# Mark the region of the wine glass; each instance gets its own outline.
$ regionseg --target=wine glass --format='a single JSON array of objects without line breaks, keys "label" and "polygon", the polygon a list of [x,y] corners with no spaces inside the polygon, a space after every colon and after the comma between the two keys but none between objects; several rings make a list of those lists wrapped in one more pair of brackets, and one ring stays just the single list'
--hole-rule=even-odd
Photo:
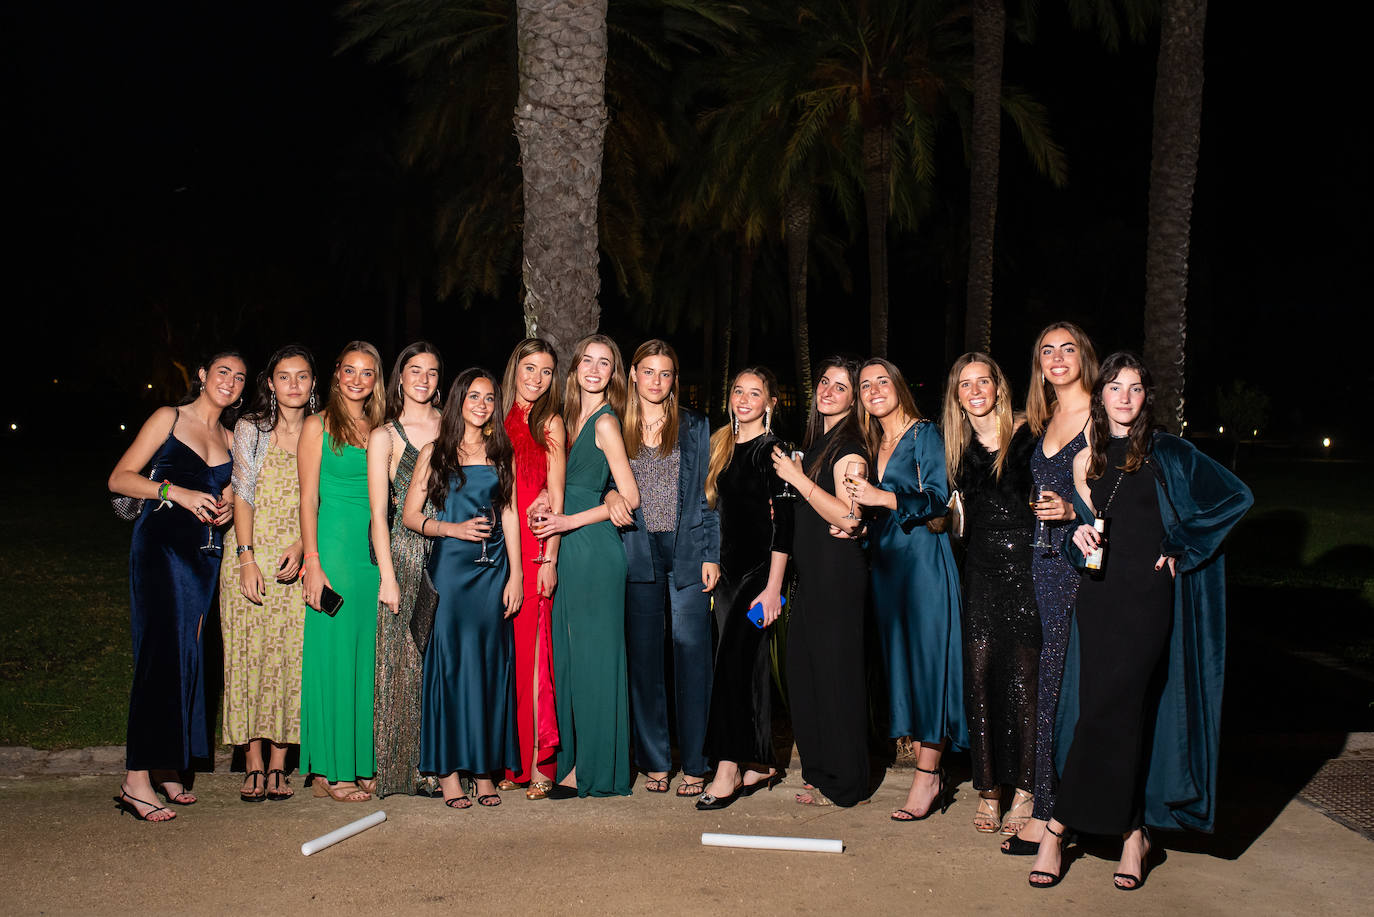
[{"label": "wine glass", "polygon": [[[473,562],[477,565],[486,566],[495,566],[498,562],[487,554],[488,538],[484,537],[481,541],[481,555]],[[492,525],[492,535],[496,534],[496,527],[494,509],[489,505],[478,506],[477,511],[479,516],[484,517],[486,521]]]},{"label": "wine glass", "polygon": [[[863,477],[866,473],[866,463],[859,460],[851,460],[846,464],[845,473],[846,478],[850,478],[857,479]],[[856,503],[851,496],[849,513],[843,518],[851,520],[857,519],[856,512]]]},{"label": "wine glass", "polygon": [[[782,487],[778,493],[773,495],[775,499],[794,500],[798,499],[799,495],[789,482],[784,482]],[[796,450],[794,442],[780,442],[779,447],[794,460],[800,462],[804,455],[802,452]]]},{"label": "wine glass", "polygon": [[[1045,552],[1042,556],[1052,556],[1050,543],[1048,537],[1048,527],[1045,521],[1037,516],[1035,526],[1035,537],[1032,547]],[[1039,508],[1041,504],[1048,501],[1040,485],[1033,483],[1029,497],[1029,505],[1033,512]]]},{"label": "wine glass", "polygon": [[[538,553],[531,561],[536,564],[542,564],[548,561],[545,552],[545,544],[547,539],[536,536],[539,547]],[[533,519],[535,523],[541,524],[547,520],[547,515],[541,512],[534,514]]]}]

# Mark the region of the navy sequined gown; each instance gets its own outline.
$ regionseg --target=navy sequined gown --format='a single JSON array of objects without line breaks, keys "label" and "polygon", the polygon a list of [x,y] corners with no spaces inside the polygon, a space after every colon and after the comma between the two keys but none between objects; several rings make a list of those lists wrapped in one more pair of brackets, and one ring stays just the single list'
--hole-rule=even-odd
[{"label": "navy sequined gown", "polygon": [[[1042,630],[1037,708],[1034,818],[1048,820],[1053,813],[1058,777],[1054,765],[1054,729],[1073,609],[1079,584],[1079,574],[1059,550],[1032,549],[1032,573]],[[1069,502],[1074,495],[1073,459],[1088,444],[1084,431],[1080,431],[1073,439],[1052,456],[1045,456],[1043,435],[1036,440],[1029,462],[1034,483],[1039,489],[1052,491]],[[1071,523],[1048,523],[1048,543],[1055,545],[1062,542],[1063,528]]]},{"label": "navy sequined gown", "polygon": [[[209,527],[184,508],[173,504],[158,510],[158,500],[145,500],[134,526],[130,558],[131,623],[134,675],[130,696],[126,744],[126,766],[129,770],[188,769],[192,757],[209,757],[203,663],[204,623],[213,603],[222,549],[202,550],[209,537]],[[169,480],[181,488],[220,495],[230,480],[231,462],[210,466],[193,450],[170,433],[152,459],[152,477],[159,481]]]}]

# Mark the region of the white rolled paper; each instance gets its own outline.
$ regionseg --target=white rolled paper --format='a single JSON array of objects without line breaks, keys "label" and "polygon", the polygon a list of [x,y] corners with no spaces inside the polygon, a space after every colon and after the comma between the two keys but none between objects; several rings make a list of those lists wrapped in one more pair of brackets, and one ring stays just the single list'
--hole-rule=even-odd
[{"label": "white rolled paper", "polygon": [[830,853],[843,853],[843,842],[839,839],[743,835],[712,833],[702,833],[701,843],[706,846]]},{"label": "white rolled paper", "polygon": [[304,856],[309,856],[368,829],[385,821],[387,817],[384,810],[379,810],[301,845],[301,851]]}]

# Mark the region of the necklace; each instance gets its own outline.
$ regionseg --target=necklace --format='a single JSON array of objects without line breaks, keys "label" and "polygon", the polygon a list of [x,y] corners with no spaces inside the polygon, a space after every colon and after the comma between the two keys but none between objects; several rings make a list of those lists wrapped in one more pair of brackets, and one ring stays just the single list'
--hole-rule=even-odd
[{"label": "necklace", "polygon": [[650,432],[663,425],[666,420],[666,412],[656,420],[651,422],[646,422],[642,423],[642,427],[645,432]]},{"label": "necklace", "polygon": [[915,421],[913,420],[907,422],[898,433],[891,437],[885,436],[881,437],[881,442],[884,446],[899,441]]}]

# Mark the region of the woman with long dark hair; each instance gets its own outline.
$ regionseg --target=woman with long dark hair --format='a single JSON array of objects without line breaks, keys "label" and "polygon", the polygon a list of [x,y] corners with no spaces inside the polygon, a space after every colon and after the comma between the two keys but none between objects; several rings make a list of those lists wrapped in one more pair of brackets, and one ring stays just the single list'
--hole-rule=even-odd
[{"label": "woman with long dark hair", "polygon": [[806,786],[796,798],[800,804],[853,806],[868,796],[867,699],[864,659],[864,620],[869,581],[867,559],[858,540],[833,538],[831,527],[853,534],[862,522],[844,492],[845,476],[866,476],[869,456],[857,417],[858,362],[837,356],[821,361],[804,443],[804,466],[775,446],[772,455],[775,473],[801,496],[796,510],[793,549],[796,573],[795,603],[789,617],[787,656],[788,693],[794,731]]},{"label": "woman with long dark hair", "polygon": [[126,750],[127,773],[116,803],[138,819],[156,822],[170,821],[176,813],[156,804],[155,785],[172,805],[191,805],[197,801],[185,785],[192,758],[209,757],[209,742],[204,691],[203,625],[212,605],[222,549],[216,535],[233,516],[231,485],[232,412],[241,402],[247,371],[241,355],[225,350],[198,367],[196,385],[180,405],[160,408],[147,420],[108,478],[109,491],[144,501],[134,525],[130,557],[130,587],[134,677],[130,696]]},{"label": "woman with long dark hair", "polygon": [[557,356],[551,344],[537,337],[519,342],[508,360],[502,383],[502,417],[513,451],[515,483],[514,503],[518,517],[524,592],[521,610],[514,620],[515,690],[520,753],[520,766],[509,768],[499,788],[509,791],[525,785],[527,799],[545,798],[556,774],[556,753],[560,743],[554,694],[551,623],[553,594],[557,584],[558,535],[541,542],[533,533],[530,509],[538,501],[553,512],[563,512],[566,465],[565,434],[557,376]]},{"label": "woman with long dark hair", "polygon": [[[781,615],[781,593],[793,539],[793,501],[784,497],[770,457],[776,440],[771,428],[778,397],[778,385],[772,371],[756,365],[738,373],[731,386],[729,404],[731,422],[713,433],[704,492],[720,518],[721,576],[714,593],[721,629],[710,696],[710,706],[704,747],[707,760],[716,764],[714,778],[695,806],[701,810],[721,809],[767,785],[770,790],[778,778],[772,732],[770,634],[767,628]],[[762,616],[758,624],[749,618],[749,610],[759,605]]]},{"label": "woman with long dark hair", "polygon": [[[1031,571],[1034,517],[1026,504],[1031,487],[1030,461],[1035,439],[1024,419],[1013,412],[1013,391],[998,364],[987,354],[973,352],[960,356],[950,369],[944,396],[943,423],[946,463],[964,505],[963,647],[965,679],[965,709],[968,716],[973,785],[981,797],[973,820],[976,831],[1012,835],[1024,825],[1032,813],[1035,764],[1036,695],[1042,635]],[[1001,809],[1004,787],[1014,792],[1004,817]]]},{"label": "woman with long dark hair", "polygon": [[224,742],[244,748],[246,776],[240,794],[243,801],[283,800],[293,795],[285,770],[289,746],[300,742],[301,663],[305,609],[298,578],[303,554],[300,532],[297,448],[307,414],[314,408],[316,375],[313,356],[306,348],[292,344],[274,351],[258,377],[256,396],[247,414],[235,425],[232,476],[235,506],[234,524],[227,534],[220,578],[220,607],[224,657],[224,705],[222,725]]},{"label": "woman with long dark hair", "polygon": [[371,520],[370,537],[380,579],[376,655],[374,722],[377,795],[434,793],[433,785],[419,777],[421,655],[411,634],[410,621],[429,548],[429,540],[404,526],[399,509],[404,505],[420,450],[435,439],[439,431],[443,362],[435,346],[421,340],[408,346],[397,356],[386,392],[386,422],[371,432],[367,451],[368,485]]},{"label": "woman with long dark hair", "polygon": [[[505,537],[519,526],[513,499],[512,447],[498,415],[501,398],[499,382],[485,370],[471,367],[457,376],[449,392],[437,439],[421,453],[404,508],[404,521],[413,531],[436,539],[428,565],[439,600],[424,663],[419,770],[438,775],[446,806],[457,809],[471,808],[472,801],[462,790],[460,774],[474,777],[479,806],[492,807],[501,803],[494,780],[518,761],[512,676],[513,633],[509,618],[520,610],[523,594],[519,539]],[[433,519],[423,511],[427,500],[434,505]]]},{"label": "woman with long dark hair", "polygon": [[[1247,486],[1183,439],[1152,430],[1153,380],[1137,356],[1123,352],[1107,357],[1092,391],[1092,444],[1073,460],[1078,524],[1063,546],[1071,562],[1087,571],[1076,598],[1074,640],[1062,692],[1069,741],[1057,800],[1029,880],[1037,889],[1057,885],[1062,875],[1062,838],[1065,828],[1123,836],[1122,854],[1112,884],[1129,892],[1144,885],[1154,850],[1146,825],[1210,831],[1213,825],[1221,694],[1224,677],[1225,583],[1221,544],[1253,501]],[[1106,520],[1107,538],[1088,520]]]},{"label": "woman with long dark hair", "polygon": [[[719,524],[717,514],[707,501],[705,489],[711,434],[706,417],[679,404],[678,359],[671,345],[655,338],[640,345],[632,360],[625,423],[625,447],[640,495],[640,506],[633,511],[632,524],[622,532],[627,558],[627,638],[629,687],[635,762],[645,773],[645,790],[666,793],[671,765],[670,725],[676,729],[684,776],[676,792],[682,797],[699,796],[709,767],[703,750],[711,685],[711,640],[710,595],[719,577]],[[671,640],[674,723],[670,724],[665,664],[665,636]],[[669,611],[670,632],[665,635],[665,606]],[[620,496],[612,490],[606,499],[617,502]]]},{"label": "woman with long dark hair", "polygon": [[1002,852],[1014,855],[1034,855],[1054,804],[1057,775],[1053,755],[1058,697],[1078,581],[1076,572],[1056,547],[1066,526],[1075,518],[1072,497],[1072,464],[1074,456],[1089,444],[1089,396],[1097,374],[1097,358],[1091,342],[1081,328],[1069,322],[1059,322],[1048,326],[1036,337],[1027,402],[1027,422],[1037,441],[1031,455],[1032,491],[1028,494],[1037,520],[1036,542],[1032,547],[1032,572],[1041,624],[1042,642],[1038,670],[1035,784],[1032,818],[1001,846]]},{"label": "woman with long dark hair", "polygon": [[306,613],[302,667],[301,755],[302,772],[315,774],[314,793],[345,803],[370,800],[375,768],[373,729],[377,614],[379,575],[368,554],[371,514],[368,493],[366,446],[372,431],[382,422],[385,411],[385,388],[380,355],[372,344],[355,340],[341,351],[330,380],[330,391],[323,411],[305,420],[298,451],[304,599],[314,613]]},{"label": "woman with long dark hair", "polygon": [[577,343],[565,384],[564,421],[571,443],[568,454],[564,514],[545,508],[533,527],[537,537],[563,536],[559,559],[559,585],[553,605],[553,642],[556,695],[561,744],[557,782],[548,792],[549,799],[630,794],[631,780],[625,646],[625,550],[603,497],[610,480],[630,511],[639,506],[639,493],[625,450],[620,421],[626,402],[626,375],[618,347],[611,338],[595,333]]},{"label": "woman with long dark hair", "polygon": [[[873,465],[866,473],[844,475],[849,498],[857,505],[874,509],[870,532],[873,605],[889,694],[889,734],[894,738],[909,736],[919,746],[912,783],[905,803],[890,815],[893,821],[910,822],[926,818],[938,807],[945,811],[953,794],[940,763],[945,748],[963,749],[969,743],[964,713],[960,594],[957,568],[944,524],[949,496],[943,441],[937,428],[921,415],[898,367],[883,358],[873,358],[862,365],[859,376],[860,415]],[[936,519],[938,532],[928,526]]]}]

